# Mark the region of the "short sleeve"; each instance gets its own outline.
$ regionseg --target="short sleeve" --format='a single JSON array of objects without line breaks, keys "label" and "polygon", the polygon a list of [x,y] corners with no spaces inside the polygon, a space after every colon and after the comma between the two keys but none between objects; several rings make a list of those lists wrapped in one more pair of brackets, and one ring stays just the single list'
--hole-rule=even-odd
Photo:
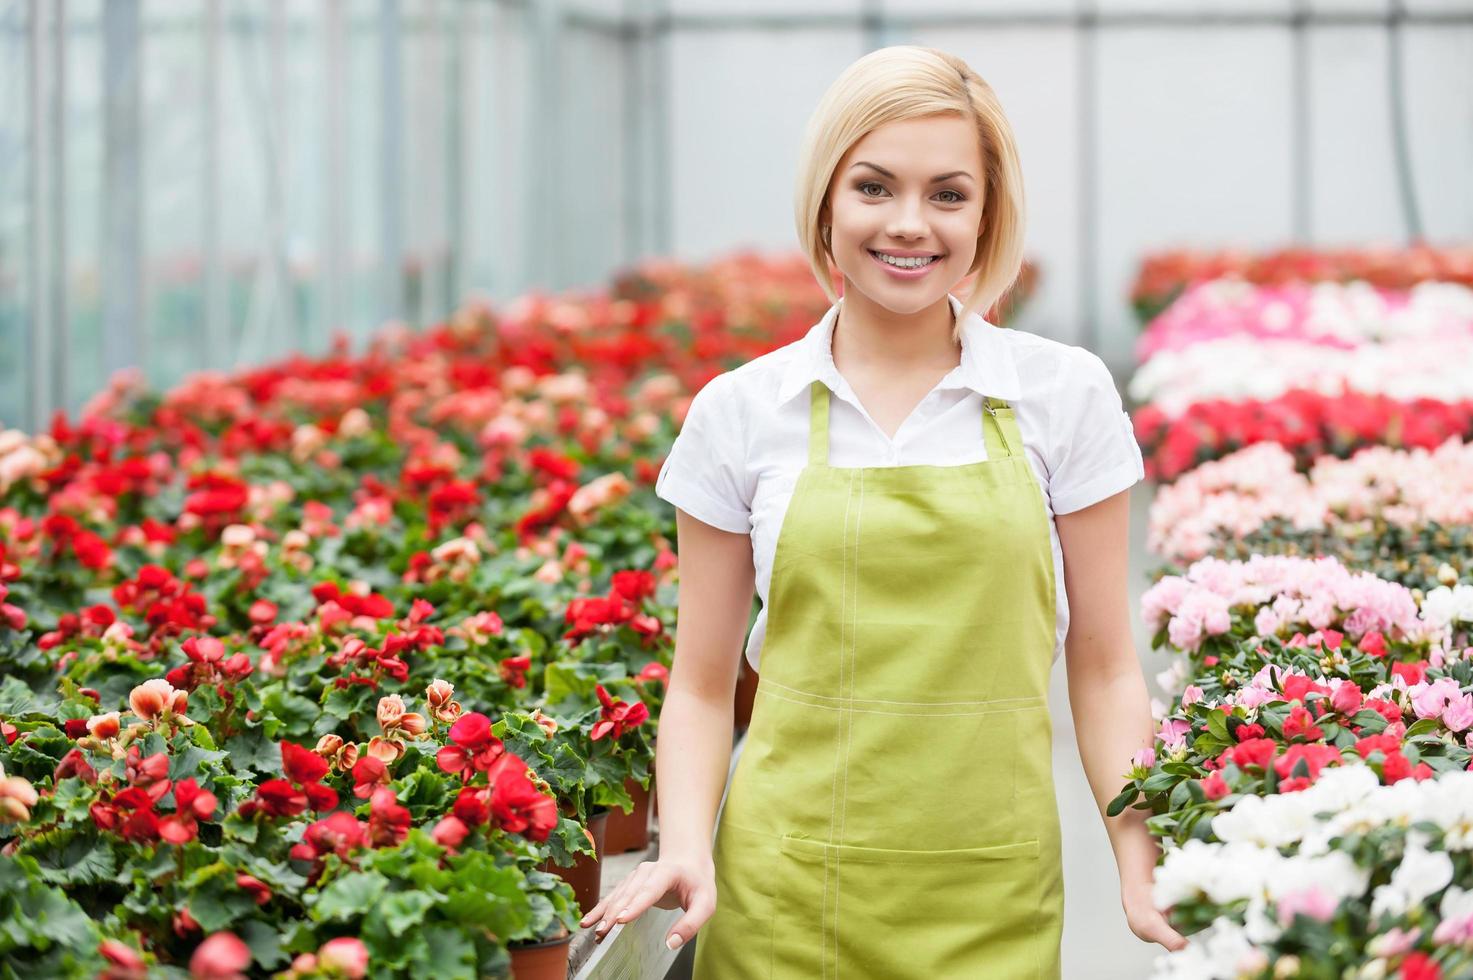
[{"label": "short sleeve", "polygon": [[1062,372],[1062,385],[1050,407],[1049,434],[1049,488],[1052,511],[1057,515],[1080,510],[1130,487],[1145,477],[1143,460],[1132,425],[1108,367],[1095,353],[1079,347],[1070,347],[1071,356]]},{"label": "short sleeve", "polygon": [[693,398],[683,424],[657,476],[655,487],[656,495],[705,523],[733,533],[750,533],[750,503],[745,472],[745,448],[743,418],[731,377],[729,373],[713,377]]}]

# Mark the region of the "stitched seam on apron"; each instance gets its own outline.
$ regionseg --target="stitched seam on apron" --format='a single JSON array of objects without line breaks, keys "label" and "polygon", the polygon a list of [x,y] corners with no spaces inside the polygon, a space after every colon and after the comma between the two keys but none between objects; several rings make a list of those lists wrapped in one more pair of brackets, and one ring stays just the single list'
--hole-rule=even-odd
[{"label": "stitched seam on apron", "polygon": [[[863,514],[865,476],[862,470],[859,475],[860,491],[858,508],[855,515],[852,560],[849,564],[854,581],[853,600],[854,616],[856,620],[859,601],[859,561],[860,531]],[[843,782],[843,796],[840,807],[839,842],[842,843],[847,813],[847,785],[848,767],[852,742],[853,711],[846,711],[841,719],[844,725]],[[848,688],[846,693],[841,679],[841,694],[851,707],[857,667],[857,623],[850,622]],[[840,925],[841,876],[842,870],[839,852],[835,849],[835,904],[834,923],[835,945],[835,980],[840,974],[838,934]]]},{"label": "stitched seam on apron", "polygon": [[850,704],[836,705],[817,704],[788,697],[769,691],[764,692],[764,696],[803,706],[824,710],[882,715],[897,717],[925,715],[931,717],[975,716],[993,714],[1009,714],[1043,707],[1043,704],[1031,704],[1014,707],[980,711],[935,712],[927,711],[887,711],[873,710],[854,707]]},{"label": "stitched seam on apron", "polygon": [[[829,932],[828,903],[830,862],[826,859],[824,863],[824,882],[820,926],[820,961],[823,978],[827,979],[827,952]],[[839,657],[839,690],[843,692],[844,678],[846,609],[848,598],[848,574],[841,574]],[[836,725],[836,741],[834,774],[831,783],[831,813],[829,842],[834,843],[834,817],[838,802],[838,779],[839,775],[838,758],[842,751],[842,717]],[[849,516],[853,500],[854,477],[850,476],[848,483],[849,492],[846,501],[844,531],[844,569],[847,573]],[[834,931],[837,971],[837,916]],[[836,877],[835,886],[836,898],[838,885]]]},{"label": "stitched seam on apron", "polygon": [[811,698],[840,703],[844,705],[857,704],[884,704],[920,707],[922,708],[1002,704],[1021,702],[1040,705],[1047,704],[1046,698],[1030,697],[936,702],[910,701],[883,699],[838,698],[806,691],[769,680],[765,682],[767,686],[775,687]]}]

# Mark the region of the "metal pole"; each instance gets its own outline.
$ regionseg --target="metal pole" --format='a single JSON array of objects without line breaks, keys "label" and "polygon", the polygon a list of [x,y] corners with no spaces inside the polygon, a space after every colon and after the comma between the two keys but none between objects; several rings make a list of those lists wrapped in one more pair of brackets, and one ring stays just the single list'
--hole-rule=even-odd
[{"label": "metal pole", "polygon": [[41,0],[30,0],[27,11],[27,127],[30,137],[27,153],[27,201],[29,314],[27,318],[27,377],[26,428],[33,430],[39,428],[49,413],[50,405],[46,383],[50,353],[47,335],[49,322],[45,270],[47,221],[45,211],[47,172],[44,143],[45,74],[43,70],[44,34]]},{"label": "metal pole", "polygon": [[106,0],[103,9],[103,58],[104,148],[102,264],[103,297],[102,338],[104,371],[109,374],[131,364],[147,365],[147,353],[143,320],[143,189],[141,164],[144,135],[141,111],[140,0]]},{"label": "metal pole", "polygon": [[324,99],[325,145],[322,193],[325,202],[322,256],[323,280],[323,336],[329,338],[334,331],[345,329],[349,318],[346,309],[346,267],[351,268],[351,262],[345,255],[348,238],[345,229],[347,211],[345,200],[350,182],[345,166],[346,156],[344,149],[346,113],[345,59],[344,54],[346,31],[343,0],[327,0],[324,31],[326,71]]},{"label": "metal pole", "polygon": [[1295,0],[1290,27],[1292,48],[1291,73],[1292,94],[1290,119],[1292,227],[1296,243],[1307,244],[1313,240],[1313,211],[1311,173],[1312,165],[1312,106],[1309,88],[1310,56],[1308,41],[1308,13],[1304,0]]},{"label": "metal pole", "polygon": [[54,0],[50,115],[51,130],[49,224],[51,252],[50,257],[50,304],[51,322],[50,379],[50,409],[69,409],[69,376],[70,324],[67,292],[69,268],[66,226],[67,207],[66,186],[67,156],[66,127],[66,55],[68,20],[66,0]]},{"label": "metal pole", "polygon": [[460,301],[465,278],[466,246],[464,210],[466,199],[464,176],[466,169],[464,157],[466,141],[463,133],[472,123],[466,112],[466,48],[468,44],[468,20],[463,0],[451,0],[448,46],[446,54],[447,115],[448,120],[445,179],[446,183],[445,210],[447,250],[442,308],[441,315],[448,316]]},{"label": "metal pole", "polygon": [[204,258],[204,328],[199,336],[202,347],[197,362],[205,368],[229,368],[229,318],[222,252],[220,212],[223,208],[220,112],[220,88],[222,45],[222,0],[208,0],[205,10],[203,82],[200,105],[203,142],[202,195],[202,234]]},{"label": "metal pole", "polygon": [[1076,79],[1078,162],[1076,173],[1078,201],[1077,226],[1079,293],[1079,320],[1083,329],[1079,344],[1091,350],[1097,350],[1099,327],[1098,301],[1099,225],[1097,184],[1098,150],[1097,132],[1099,76],[1097,11],[1093,0],[1080,0],[1078,25],[1076,31]]},{"label": "metal pole", "polygon": [[381,270],[379,279],[382,285],[381,316],[401,320],[407,316],[405,301],[404,239],[402,218],[403,182],[402,148],[404,131],[399,0],[379,0],[381,129],[379,134]]},{"label": "metal pole", "polygon": [[1402,0],[1391,0],[1389,16],[1386,23],[1388,46],[1387,71],[1387,86],[1398,191],[1409,240],[1413,244],[1422,244],[1424,240],[1424,228],[1417,198],[1409,144],[1403,87],[1403,35],[1402,26],[1406,19],[1406,10]]}]

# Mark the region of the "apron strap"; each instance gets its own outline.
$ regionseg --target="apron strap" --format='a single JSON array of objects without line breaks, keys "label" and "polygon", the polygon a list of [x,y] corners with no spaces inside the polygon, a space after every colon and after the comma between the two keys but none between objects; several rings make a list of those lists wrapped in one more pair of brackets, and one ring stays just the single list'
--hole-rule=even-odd
[{"label": "apron strap", "polygon": [[[1014,456],[1013,448],[1005,433],[1010,432],[1016,436],[1018,432],[1013,409],[1005,400],[984,395],[983,433],[989,460]],[[1021,439],[1017,440],[1021,446]]]},{"label": "apron strap", "polygon": [[809,448],[808,463],[813,466],[826,466],[828,461],[829,409],[829,390],[821,380],[814,380],[811,384]]}]

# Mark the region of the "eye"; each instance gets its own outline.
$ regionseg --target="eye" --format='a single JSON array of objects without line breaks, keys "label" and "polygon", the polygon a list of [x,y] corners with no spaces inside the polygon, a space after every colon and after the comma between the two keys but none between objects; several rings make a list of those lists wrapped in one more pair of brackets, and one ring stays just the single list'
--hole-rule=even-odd
[{"label": "eye", "polygon": [[[865,189],[868,187],[880,187],[883,191],[883,185],[875,181],[866,181],[857,185],[857,190],[859,190],[862,196],[871,197],[876,196],[866,193]],[[953,189],[946,189],[938,193],[955,195],[954,199],[943,202],[945,203],[959,203],[966,200],[965,196]]]}]

